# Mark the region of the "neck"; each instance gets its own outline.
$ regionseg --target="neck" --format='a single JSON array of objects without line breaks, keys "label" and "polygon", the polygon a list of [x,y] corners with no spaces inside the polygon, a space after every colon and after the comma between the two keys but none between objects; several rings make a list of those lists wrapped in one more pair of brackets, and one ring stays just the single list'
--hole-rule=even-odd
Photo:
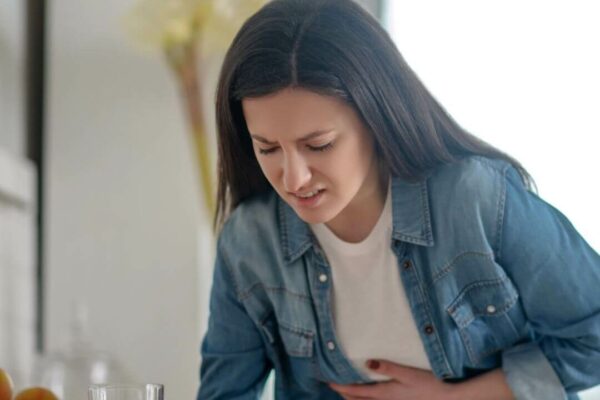
[{"label": "neck", "polygon": [[357,243],[362,241],[370,234],[380,217],[384,207],[387,194],[389,175],[386,173],[379,173],[376,169],[374,174],[370,174],[366,182],[371,183],[361,188],[360,197],[356,198],[337,216],[326,224],[329,229],[340,239],[352,243]]}]

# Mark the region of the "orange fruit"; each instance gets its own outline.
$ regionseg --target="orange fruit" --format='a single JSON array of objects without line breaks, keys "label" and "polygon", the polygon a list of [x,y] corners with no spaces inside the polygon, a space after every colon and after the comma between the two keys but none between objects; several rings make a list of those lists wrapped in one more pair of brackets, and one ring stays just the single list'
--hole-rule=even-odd
[{"label": "orange fruit", "polygon": [[29,388],[22,391],[17,394],[14,400],[60,400],[49,390],[44,388],[38,387],[32,387],[34,388]]},{"label": "orange fruit", "polygon": [[0,368],[0,400],[11,400],[13,392],[13,383],[10,377],[7,372]]}]

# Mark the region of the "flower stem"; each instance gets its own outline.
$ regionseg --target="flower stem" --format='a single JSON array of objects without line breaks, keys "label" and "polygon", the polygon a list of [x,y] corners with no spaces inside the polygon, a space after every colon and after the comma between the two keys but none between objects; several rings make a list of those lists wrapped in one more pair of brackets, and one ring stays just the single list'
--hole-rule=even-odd
[{"label": "flower stem", "polygon": [[215,203],[212,167],[210,160],[209,142],[207,136],[201,98],[201,82],[199,78],[196,49],[196,40],[176,47],[169,47],[165,49],[166,58],[179,83],[188,122],[194,141],[200,176],[200,185],[206,210],[211,221],[215,211]]}]

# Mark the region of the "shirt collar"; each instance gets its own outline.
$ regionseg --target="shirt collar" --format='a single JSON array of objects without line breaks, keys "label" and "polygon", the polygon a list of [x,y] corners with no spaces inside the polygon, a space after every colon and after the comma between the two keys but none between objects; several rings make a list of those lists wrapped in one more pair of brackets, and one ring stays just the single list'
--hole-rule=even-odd
[{"label": "shirt collar", "polygon": [[[428,192],[426,179],[413,183],[406,182],[394,176],[391,181],[393,225],[392,238],[417,245],[430,247],[434,245],[431,224]],[[301,220],[290,206],[278,196],[277,200],[281,240],[283,251],[284,259],[288,264],[294,261],[313,245],[313,235],[308,224]]]},{"label": "shirt collar", "polygon": [[434,245],[434,242],[431,225],[427,180],[424,179],[415,183],[409,183],[398,178],[392,178],[392,200],[393,228],[392,237],[398,240],[418,245],[429,247]]}]

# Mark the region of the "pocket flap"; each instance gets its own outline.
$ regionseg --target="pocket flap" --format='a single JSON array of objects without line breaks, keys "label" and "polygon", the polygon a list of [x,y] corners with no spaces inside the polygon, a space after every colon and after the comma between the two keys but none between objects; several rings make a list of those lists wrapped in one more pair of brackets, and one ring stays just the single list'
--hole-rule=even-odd
[{"label": "pocket flap", "polygon": [[279,331],[286,351],[289,355],[299,357],[312,357],[313,353],[314,332],[281,323],[279,325]]},{"label": "pocket flap", "polygon": [[289,355],[297,357],[312,357],[313,353],[314,332],[309,330],[295,327],[289,324],[278,321],[274,318],[273,313],[262,321],[262,330],[268,342],[273,345],[280,345],[282,342],[286,353]]},{"label": "pocket flap", "polygon": [[491,317],[502,315],[514,305],[518,298],[518,293],[508,278],[480,281],[469,284],[450,305],[447,310],[450,315],[459,327],[463,328],[470,324],[475,318],[483,316]]}]

